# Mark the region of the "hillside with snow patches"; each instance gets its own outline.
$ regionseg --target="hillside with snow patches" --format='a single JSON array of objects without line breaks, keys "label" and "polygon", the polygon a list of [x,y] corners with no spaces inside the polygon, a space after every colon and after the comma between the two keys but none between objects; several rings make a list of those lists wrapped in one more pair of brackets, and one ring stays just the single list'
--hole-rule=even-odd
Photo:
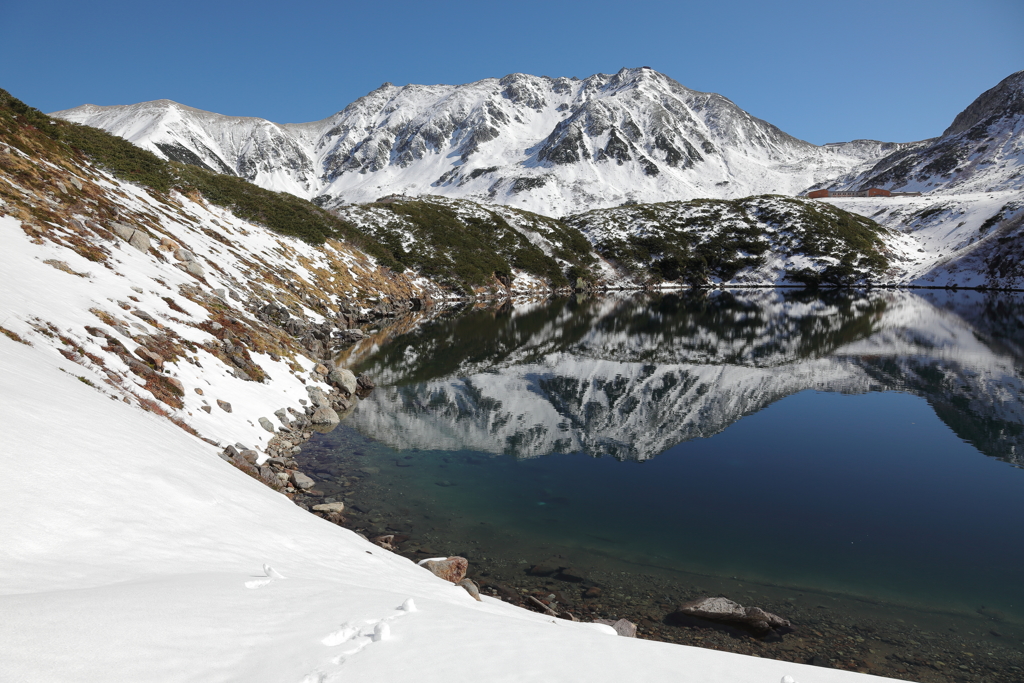
[{"label": "hillside with snow patches", "polygon": [[104,129],[169,159],[201,164],[219,172],[236,174],[269,189],[292,192],[326,207],[367,202],[388,194],[437,195],[510,205],[552,217],[627,202],[651,202],[705,197],[734,198],[766,193],[794,194],[813,184],[829,181],[901,147],[895,144],[866,141],[817,146],[797,139],[744,111],[720,94],[696,92],[647,67],[576,79],[513,74],[462,85],[384,85],[322,121],[298,124],[278,124],[257,118],[221,116],[165,100],[122,106],[85,105],[53,115]]},{"label": "hillside with snow patches", "polygon": [[[391,325],[408,332],[443,308],[451,292],[419,273],[382,267],[371,253],[330,233],[310,242],[238,216],[249,208],[285,210],[270,197],[247,195],[257,203],[220,207],[192,184],[161,190],[121,180],[71,146],[65,131],[0,93],[0,404],[5,463],[13,473],[0,486],[0,680],[101,683],[113,680],[331,683],[344,680],[392,681],[629,679],[642,661],[646,680],[691,683],[791,680],[815,683],[849,683],[881,679],[856,673],[617,636],[610,626],[554,618],[483,596],[477,602],[466,590],[300,507],[283,495],[284,483],[263,476],[272,446],[308,424],[309,398],[333,390],[317,367],[340,343],[358,340],[364,349],[385,342]],[[260,474],[223,455],[224,444],[259,451]],[[432,302],[434,312],[391,318],[411,304]],[[549,284],[524,276],[521,281],[548,293]],[[152,166],[149,181],[167,170]]]}]

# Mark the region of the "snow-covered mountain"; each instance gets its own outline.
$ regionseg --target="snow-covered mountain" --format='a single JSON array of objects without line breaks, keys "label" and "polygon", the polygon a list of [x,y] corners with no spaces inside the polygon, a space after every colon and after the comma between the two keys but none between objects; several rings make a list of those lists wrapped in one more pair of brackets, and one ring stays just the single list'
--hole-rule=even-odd
[{"label": "snow-covered mountain", "polygon": [[981,95],[954,119],[952,123],[939,137],[902,146],[870,166],[839,179],[830,185],[838,189],[856,189],[874,187],[903,191],[958,193],[1010,191],[1021,192],[1024,188],[1024,70],[1011,75]]},{"label": "snow-covered mountain", "polygon": [[512,205],[550,216],[621,204],[710,197],[733,198],[766,193],[795,194],[812,185],[826,183],[904,146],[865,140],[819,146],[804,142],[745,112],[723,96],[690,90],[664,75],[645,67],[577,79],[514,74],[463,85],[383,85],[325,120],[301,124],[278,124],[257,118],[221,116],[165,100],[120,106],[85,105],[53,115],[108,130],[162,156],[241,176],[264,187],[296,194],[328,207],[368,201],[393,193],[442,195]]}]

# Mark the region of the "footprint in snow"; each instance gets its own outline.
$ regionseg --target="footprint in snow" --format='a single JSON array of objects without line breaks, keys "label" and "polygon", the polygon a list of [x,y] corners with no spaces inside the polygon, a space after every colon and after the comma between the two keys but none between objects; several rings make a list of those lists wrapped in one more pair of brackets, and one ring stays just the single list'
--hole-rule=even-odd
[{"label": "footprint in snow", "polygon": [[[343,664],[349,656],[355,655],[371,644],[392,639],[390,622],[417,610],[414,601],[410,598],[397,608],[395,614],[379,619],[368,619],[362,627],[346,622],[337,630],[324,637],[320,642],[324,645],[330,647],[346,646],[341,652],[328,660],[328,664],[336,666]],[[340,671],[330,672],[318,671],[309,674],[303,678],[301,683],[329,683],[339,679]]]},{"label": "footprint in snow", "polygon": [[267,578],[261,578],[248,581],[244,584],[247,589],[257,589],[269,585],[274,579],[284,579],[286,578],[267,564],[263,564],[263,571]]}]

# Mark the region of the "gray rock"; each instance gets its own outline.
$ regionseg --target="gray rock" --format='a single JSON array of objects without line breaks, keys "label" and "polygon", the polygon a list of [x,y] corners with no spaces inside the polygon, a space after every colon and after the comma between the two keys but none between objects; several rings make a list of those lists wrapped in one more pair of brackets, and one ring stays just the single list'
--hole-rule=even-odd
[{"label": "gray rock", "polygon": [[305,490],[312,488],[315,483],[313,479],[302,473],[297,471],[290,472],[290,478],[294,486],[300,489]]},{"label": "gray rock", "polygon": [[311,422],[316,425],[335,425],[340,423],[340,418],[336,412],[327,405],[317,407],[310,418]]},{"label": "gray rock", "polygon": [[255,464],[259,456],[258,452],[254,450],[250,449],[244,449],[240,451],[239,456],[247,462],[251,464]]},{"label": "gray rock", "polygon": [[274,414],[285,427],[291,427],[291,422],[285,409],[280,409],[274,412]]},{"label": "gray rock", "polygon": [[80,180],[77,177],[73,176],[70,178],[70,182],[80,191],[84,188]]},{"label": "gray rock", "polygon": [[358,390],[358,385],[356,377],[350,370],[343,368],[334,368],[328,373],[327,378],[329,383],[350,395],[354,394]]},{"label": "gray rock", "polygon": [[187,262],[196,260],[195,255],[188,250],[183,248],[180,248],[175,251],[174,255],[177,260]]},{"label": "gray rock", "polygon": [[330,401],[324,392],[320,387],[312,385],[307,385],[306,388],[308,394],[313,405],[319,407],[330,407]]},{"label": "gray rock", "polygon": [[129,240],[129,244],[144,253],[149,251],[151,244],[150,237],[144,232],[140,230],[135,230]]},{"label": "gray rock", "polygon": [[115,222],[110,223],[110,228],[117,236],[126,241],[129,241],[135,231],[135,228],[122,222]]},{"label": "gray rock", "polygon": [[258,421],[262,427],[270,433],[274,433],[275,429],[273,424],[268,418],[264,417],[260,417]]},{"label": "gray rock", "polygon": [[477,601],[482,601],[479,593],[479,589],[475,582],[467,578],[465,578],[458,583]]},{"label": "gray rock", "polygon": [[189,273],[197,277],[204,277],[204,270],[201,264],[196,261],[186,261],[185,264],[185,270]]},{"label": "gray rock", "polygon": [[723,597],[714,597],[695,600],[679,606],[677,612],[670,614],[667,618],[671,621],[687,616],[728,623],[744,626],[758,633],[764,633],[776,629],[792,629],[790,621],[756,607],[746,607]]},{"label": "gray rock", "polygon": [[232,411],[232,407],[230,403],[219,399],[217,399],[217,403],[220,408],[226,412],[231,413]]},{"label": "gray rock", "polygon": [[323,504],[316,505],[311,508],[315,511],[329,513],[339,513],[344,511],[345,507],[343,502],[332,502]]},{"label": "gray rock", "polygon": [[626,637],[635,637],[636,635],[637,628],[635,624],[625,619],[621,619],[614,621],[603,619],[599,619],[592,622],[611,626],[615,630],[618,635]]}]

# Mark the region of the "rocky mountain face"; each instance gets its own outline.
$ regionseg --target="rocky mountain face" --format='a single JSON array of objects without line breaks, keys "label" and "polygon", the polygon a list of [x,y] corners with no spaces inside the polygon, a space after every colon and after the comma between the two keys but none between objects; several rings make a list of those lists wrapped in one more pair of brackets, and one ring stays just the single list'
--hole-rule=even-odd
[{"label": "rocky mountain face", "polygon": [[825,185],[841,189],[855,189],[878,187],[899,191],[960,193],[977,192],[1024,191],[1024,70],[1011,75],[981,95],[953,120],[951,125],[937,138],[904,145],[870,166]]},{"label": "rocky mountain face", "polygon": [[582,79],[537,77],[520,73],[464,85],[384,85],[321,122],[280,125],[256,118],[229,117],[193,109],[167,100],[109,107],[86,105],[54,115],[107,130],[167,158],[239,175],[266,188],[294,193],[327,207],[369,201],[393,193],[442,195],[510,205],[553,216],[629,202],[648,202],[706,197],[733,198],[765,193],[797,194],[809,185],[830,181],[901,146],[864,140],[819,147],[795,138],[744,111],[721,95],[694,91],[647,67]]}]

